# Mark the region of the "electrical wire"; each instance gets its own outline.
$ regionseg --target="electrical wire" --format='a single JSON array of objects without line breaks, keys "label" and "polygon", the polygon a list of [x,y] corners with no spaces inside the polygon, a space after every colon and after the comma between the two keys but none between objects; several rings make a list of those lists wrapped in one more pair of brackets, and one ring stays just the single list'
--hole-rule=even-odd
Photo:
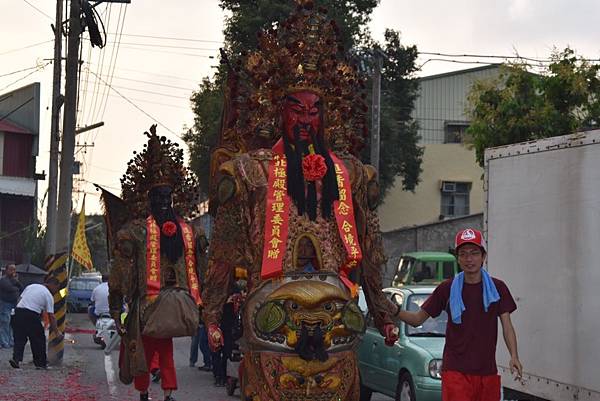
[{"label": "electrical wire", "polygon": [[36,66],[31,67],[15,71],[8,73],[7,73],[0,75],[0,79],[2,77],[13,75],[21,72],[28,71],[33,69],[37,69],[40,67],[36,65]]},{"label": "electrical wire", "polygon": [[41,14],[48,18],[52,21],[54,21],[54,18],[53,18],[49,15],[35,6],[36,5],[31,4],[28,0],[22,0],[26,3],[31,7],[37,11]]},{"label": "electrical wire", "polygon": [[[117,41],[116,52],[114,60],[110,74],[109,85],[113,85],[112,84],[114,78],[114,74],[118,58],[119,51],[121,42],[121,38],[123,30],[125,24],[125,20],[127,12],[127,5],[125,5],[125,10],[123,14],[123,18],[121,21],[121,26],[119,31],[119,35]],[[108,101],[108,95],[109,91],[107,91],[106,98],[104,102],[104,106],[101,115],[101,119],[103,119],[106,112]],[[113,45],[113,50],[115,48]],[[123,5],[120,6],[123,7]]]},{"label": "electrical wire", "polygon": [[197,42],[222,44],[225,42],[221,41],[209,40],[189,38],[172,37],[162,36],[149,35],[135,34],[123,34],[123,36],[130,37],[137,37],[144,38],[159,39],[179,41]]},{"label": "electrical wire", "polygon": [[36,43],[29,45],[24,46],[19,48],[13,49],[0,53],[0,56],[16,52],[35,47],[52,42],[54,42],[53,38],[52,40],[48,40],[41,42]]},{"label": "electrical wire", "polygon": [[0,91],[2,91],[21,81],[38,72],[44,69],[47,65],[51,64],[51,62],[47,62],[47,63],[40,66],[40,67],[26,75],[16,80],[0,89]]},{"label": "electrical wire", "polygon": [[161,122],[150,114],[144,110],[116,89],[110,85],[100,77],[93,72],[89,71],[94,75],[101,81],[111,89],[118,95],[134,107],[145,115],[153,120],[159,125],[164,128],[169,132],[179,139],[183,141],[183,138]]}]

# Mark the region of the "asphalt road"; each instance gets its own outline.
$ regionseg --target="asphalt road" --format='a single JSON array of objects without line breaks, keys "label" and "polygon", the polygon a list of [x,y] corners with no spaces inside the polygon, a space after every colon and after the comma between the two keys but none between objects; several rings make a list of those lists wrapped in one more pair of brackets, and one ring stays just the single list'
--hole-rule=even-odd
[{"label": "asphalt road", "polygon": [[[68,369],[76,369],[78,373],[78,386],[84,391],[89,393],[90,399],[99,401],[120,400],[139,400],[138,395],[131,385],[127,386],[120,383],[118,376],[118,351],[113,351],[111,355],[105,356],[98,346],[93,343],[91,334],[73,333],[67,337],[65,352],[65,374],[70,374]],[[174,340],[174,354],[179,390],[173,394],[178,401],[224,401],[239,400],[239,388],[232,397],[228,396],[223,387],[214,387],[211,373],[201,372],[196,368],[189,367],[189,356],[190,338],[179,338]],[[85,314],[69,314],[69,326],[81,329],[91,329],[92,327]],[[153,400],[163,400],[162,391],[159,384],[151,383],[150,394]],[[391,398],[376,393],[371,401],[390,401]],[[54,398],[58,400],[73,400],[70,398]],[[5,370],[5,362],[3,362],[1,370]],[[17,374],[18,370],[7,373]],[[49,374],[58,374],[50,371]],[[22,370],[27,372],[27,367]]]}]

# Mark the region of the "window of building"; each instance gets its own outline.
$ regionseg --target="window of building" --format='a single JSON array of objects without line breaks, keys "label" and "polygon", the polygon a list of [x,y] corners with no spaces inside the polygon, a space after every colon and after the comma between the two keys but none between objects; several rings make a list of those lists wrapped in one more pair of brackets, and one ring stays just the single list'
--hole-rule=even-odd
[{"label": "window of building", "polygon": [[466,133],[466,131],[469,126],[469,124],[465,122],[446,122],[444,132],[444,143],[463,143]]},{"label": "window of building", "polygon": [[443,181],[441,191],[441,218],[462,216],[470,214],[470,204],[469,200],[471,183]]}]

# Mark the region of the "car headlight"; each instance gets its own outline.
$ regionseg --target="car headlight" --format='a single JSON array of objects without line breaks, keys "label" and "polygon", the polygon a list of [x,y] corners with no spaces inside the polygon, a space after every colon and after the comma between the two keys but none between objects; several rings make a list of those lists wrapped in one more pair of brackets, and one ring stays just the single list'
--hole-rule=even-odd
[{"label": "car headlight", "polygon": [[442,365],[442,360],[440,359],[434,359],[429,362],[429,375],[433,378],[437,379],[441,379]]}]

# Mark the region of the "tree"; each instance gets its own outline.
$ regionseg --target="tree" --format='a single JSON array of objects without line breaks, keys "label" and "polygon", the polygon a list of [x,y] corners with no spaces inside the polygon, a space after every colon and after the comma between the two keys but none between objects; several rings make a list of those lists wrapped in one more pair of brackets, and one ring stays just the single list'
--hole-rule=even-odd
[{"label": "tree", "polygon": [[423,149],[417,145],[419,140],[418,129],[418,124],[411,116],[418,90],[418,82],[413,76],[417,69],[415,64],[418,54],[416,46],[405,47],[401,45],[399,32],[391,30],[386,30],[384,51],[387,56],[383,62],[381,106],[383,111],[381,115],[381,126],[380,183],[383,195],[385,195],[397,176],[402,177],[402,186],[404,190],[414,190],[419,181]]},{"label": "tree", "polygon": [[498,79],[475,83],[469,95],[469,112],[471,119],[471,124],[467,131],[468,139],[475,148],[478,162],[483,166],[485,148],[568,134],[580,130],[600,127],[600,65],[593,65],[576,55],[572,49],[567,49],[553,52],[550,64],[539,74],[530,73],[527,63],[518,63],[505,66]]},{"label": "tree", "polygon": [[[416,125],[410,118],[416,92],[416,84],[410,75],[415,71],[416,47],[405,47],[400,44],[400,38],[398,32],[388,31],[384,48],[389,57],[384,66],[382,88],[388,91],[382,98],[382,105],[389,105],[389,114],[382,115],[381,136],[383,142],[380,167],[380,180],[383,193],[390,187],[398,173],[403,177],[403,188],[412,190],[418,181],[422,151],[417,147]],[[202,194],[208,194],[210,154],[218,139],[223,102],[223,87],[226,77],[226,70],[222,65],[212,80],[205,78],[199,88],[192,96],[191,101],[195,116],[194,125],[184,133],[184,139],[189,146],[191,158],[190,165],[199,177]],[[289,16],[295,6],[293,1],[267,0],[244,1],[240,0],[221,0],[220,6],[231,14],[224,23],[225,50],[232,58],[257,47],[257,32],[275,25]],[[328,10],[328,15],[337,22],[340,32],[340,37],[345,49],[353,49],[355,54],[365,54],[365,50],[375,45],[366,27],[373,9],[377,6],[379,0],[355,0],[351,1],[323,0],[317,3]],[[363,157],[364,161],[368,162],[368,157]]]}]

